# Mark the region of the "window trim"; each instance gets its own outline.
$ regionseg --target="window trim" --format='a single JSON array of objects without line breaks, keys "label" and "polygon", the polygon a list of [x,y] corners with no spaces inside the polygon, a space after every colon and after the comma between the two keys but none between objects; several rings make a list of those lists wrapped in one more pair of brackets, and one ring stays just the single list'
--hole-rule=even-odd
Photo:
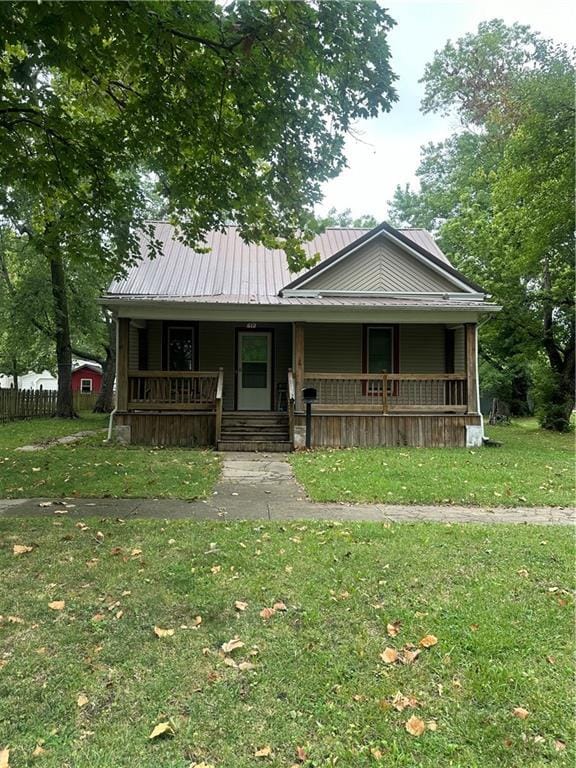
[{"label": "window trim", "polygon": [[[91,394],[93,390],[93,382],[91,378],[80,378],[80,393],[83,394]],[[90,383],[89,384],[89,390],[84,390],[82,385],[86,382]]]},{"label": "window trim", "polygon": [[162,329],[162,370],[172,370],[169,366],[169,347],[170,329],[192,329],[194,345],[193,356],[193,364],[192,371],[199,371],[199,323],[196,321],[164,321]]}]

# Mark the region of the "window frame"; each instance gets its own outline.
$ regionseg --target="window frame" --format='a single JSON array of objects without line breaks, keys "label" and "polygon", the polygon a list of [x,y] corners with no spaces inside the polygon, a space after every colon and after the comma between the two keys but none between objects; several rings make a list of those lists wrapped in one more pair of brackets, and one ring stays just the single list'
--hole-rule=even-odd
[{"label": "window frame", "polygon": [[193,359],[191,371],[199,371],[199,326],[198,322],[192,321],[164,321],[162,332],[162,369],[166,371],[173,370],[170,366],[170,331],[173,329],[184,329],[191,330],[193,339]]},{"label": "window frame", "polygon": [[[90,378],[80,378],[80,393],[83,394],[91,394],[93,390],[93,380]],[[83,386],[86,381],[89,385],[89,389],[87,390],[84,389]]]}]

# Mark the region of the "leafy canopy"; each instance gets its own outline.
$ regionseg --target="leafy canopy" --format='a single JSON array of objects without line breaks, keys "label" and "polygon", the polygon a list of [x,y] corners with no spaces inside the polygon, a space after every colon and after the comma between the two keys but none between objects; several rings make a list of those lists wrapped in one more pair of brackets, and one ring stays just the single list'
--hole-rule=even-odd
[{"label": "leafy canopy", "polygon": [[[376,2],[196,2],[144,2],[106,3],[65,2],[0,4],[3,44],[0,54],[0,136],[3,148],[0,164],[0,210],[14,221],[25,222],[30,231],[77,252],[120,265],[138,250],[133,227],[143,223],[145,206],[135,167],[157,174],[169,204],[169,213],[189,242],[197,243],[203,232],[233,219],[247,240],[279,240],[285,245],[292,268],[301,267],[304,257],[298,239],[315,233],[313,206],[320,200],[322,183],[342,170],[344,136],[354,121],[388,111],[395,98],[386,36],[394,21]],[[32,190],[38,199],[27,209],[25,199]]]}]

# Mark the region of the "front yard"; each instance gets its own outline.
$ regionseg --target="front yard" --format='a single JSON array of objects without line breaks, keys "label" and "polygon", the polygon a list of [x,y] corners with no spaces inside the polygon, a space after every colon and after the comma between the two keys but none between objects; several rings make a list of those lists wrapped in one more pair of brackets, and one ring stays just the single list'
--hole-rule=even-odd
[{"label": "front yard", "polygon": [[317,451],[292,455],[292,462],[295,474],[313,500],[320,501],[443,504],[463,504],[490,506],[573,506],[575,499],[574,476],[574,435],[555,434],[538,429],[535,419],[518,420],[509,426],[487,427],[488,436],[503,443],[501,448],[457,449],[379,448]]},{"label": "front yard", "polygon": [[[191,499],[204,497],[210,493],[219,473],[219,459],[213,452],[178,449],[161,449],[134,446],[128,447],[103,443],[106,435],[103,430],[109,418],[90,414],[73,421],[50,419],[15,422],[0,427],[0,498],[71,497],[176,498]],[[18,446],[40,442],[87,429],[101,430],[98,434],[71,445],[55,445],[40,451],[24,453],[13,450]]]},{"label": "front yard", "polygon": [[[212,523],[52,519],[0,520],[0,750],[10,747],[10,766],[100,766],[248,768],[254,766],[438,768],[530,767],[575,764],[572,671],[574,543],[571,530],[559,528],[417,524],[234,524]],[[149,739],[154,727],[164,722],[169,734]],[[15,544],[33,549],[14,555]]]}]

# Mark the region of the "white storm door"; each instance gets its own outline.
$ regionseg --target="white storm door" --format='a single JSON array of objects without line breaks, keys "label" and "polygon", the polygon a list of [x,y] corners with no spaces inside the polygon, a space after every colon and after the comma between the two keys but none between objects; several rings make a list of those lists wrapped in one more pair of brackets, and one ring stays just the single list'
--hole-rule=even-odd
[{"label": "white storm door", "polygon": [[238,355],[237,404],[238,410],[271,410],[271,332],[238,332]]}]

